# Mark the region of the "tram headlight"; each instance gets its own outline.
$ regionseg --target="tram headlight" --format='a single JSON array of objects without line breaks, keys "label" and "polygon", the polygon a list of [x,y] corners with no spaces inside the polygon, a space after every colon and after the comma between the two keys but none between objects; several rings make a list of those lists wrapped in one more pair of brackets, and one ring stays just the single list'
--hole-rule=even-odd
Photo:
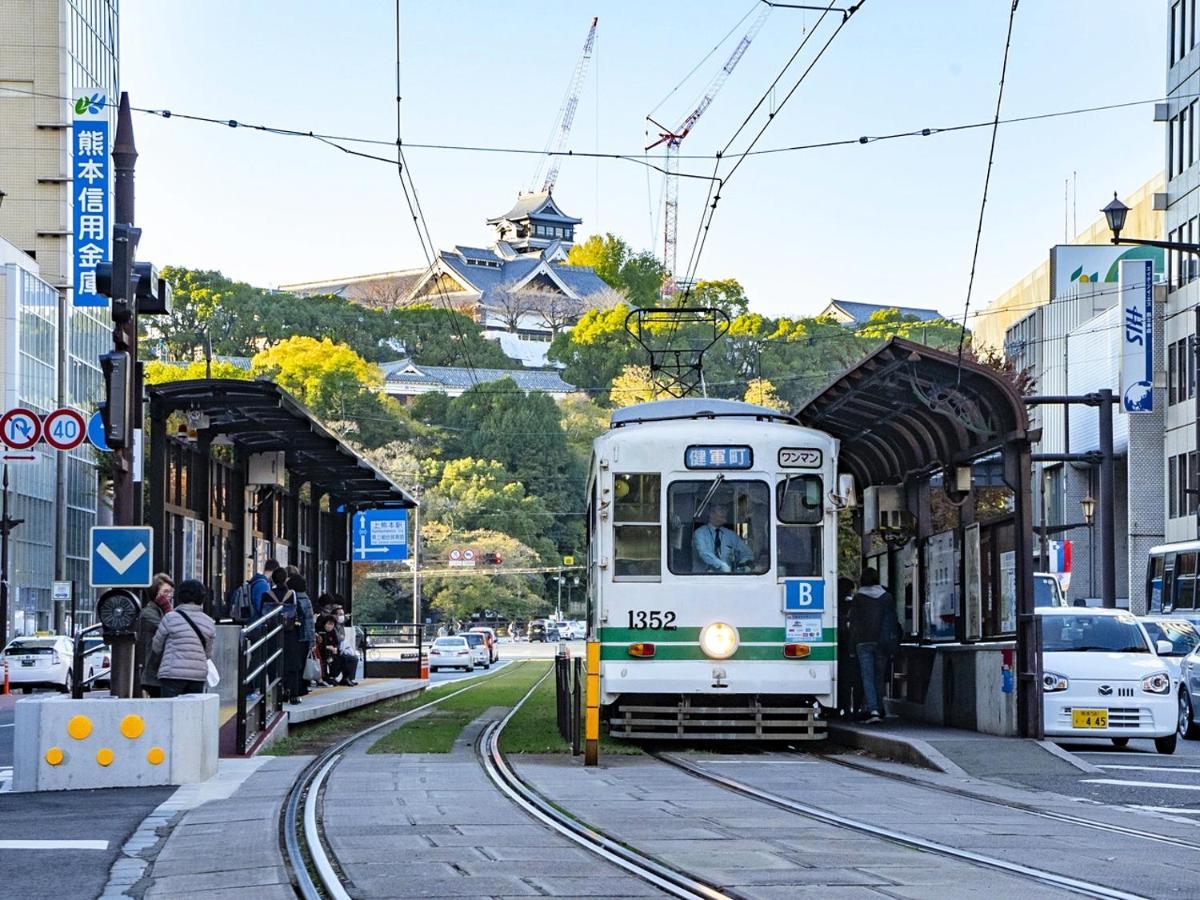
[{"label": "tram headlight", "polygon": [[723,622],[713,622],[703,627],[699,636],[700,647],[707,656],[714,659],[727,659],[733,655],[739,645],[739,636],[736,627]]}]

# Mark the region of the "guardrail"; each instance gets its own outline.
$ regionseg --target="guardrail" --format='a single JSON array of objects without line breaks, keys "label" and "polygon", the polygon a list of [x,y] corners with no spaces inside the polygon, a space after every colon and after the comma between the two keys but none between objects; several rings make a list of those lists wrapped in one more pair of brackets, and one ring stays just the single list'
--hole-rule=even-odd
[{"label": "guardrail", "polygon": [[584,661],[581,657],[572,660],[566,653],[560,653],[555,659],[556,703],[558,729],[560,734],[571,746],[573,755],[579,755],[582,751],[582,730],[583,696],[582,687],[585,681]]},{"label": "guardrail", "polygon": [[424,628],[421,624],[392,622],[388,623],[368,623],[358,625],[358,647],[364,663],[364,678],[392,677],[420,678],[424,660]]},{"label": "guardrail", "polygon": [[71,694],[74,699],[82,699],[85,687],[98,679],[106,673],[102,667],[90,677],[84,678],[84,669],[86,656],[101,652],[110,652],[107,644],[101,646],[85,652],[83,637],[89,633],[101,631],[103,626],[98,623],[81,630],[75,635],[73,649],[72,674],[72,685]]},{"label": "guardrail", "polygon": [[276,716],[282,715],[282,662],[283,648],[282,625],[282,606],[276,606],[264,616],[242,628],[239,640],[236,727],[236,753],[244,756],[261,733],[268,728]]}]

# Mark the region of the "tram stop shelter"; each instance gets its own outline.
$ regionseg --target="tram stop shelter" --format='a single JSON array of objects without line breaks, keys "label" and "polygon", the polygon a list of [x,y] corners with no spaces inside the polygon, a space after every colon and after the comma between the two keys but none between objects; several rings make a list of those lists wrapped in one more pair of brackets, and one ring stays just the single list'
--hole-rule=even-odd
[{"label": "tram stop shelter", "polygon": [[323,592],[338,593],[352,603],[352,575],[349,555],[350,517],[361,508],[415,508],[416,500],[324,426],[305,407],[275,383],[266,380],[198,379],[167,383],[149,388],[150,450],[146,480],[148,521],[155,531],[155,571],[165,571],[177,579],[198,578],[209,588],[218,613],[230,590],[261,569],[268,557],[300,568],[314,600]]},{"label": "tram stop shelter", "polygon": [[[894,337],[831,382],[794,414],[802,424],[829,433],[840,440],[840,472],[854,477],[858,502],[843,513],[861,540],[861,563],[878,569],[882,582],[894,596],[904,635],[890,689],[891,709],[905,718],[985,732],[1039,738],[1043,736],[1040,637],[1035,616],[1031,511],[1031,437],[1025,403],[1008,375],[969,359]],[[848,671],[847,648],[841,648],[842,674]]]}]

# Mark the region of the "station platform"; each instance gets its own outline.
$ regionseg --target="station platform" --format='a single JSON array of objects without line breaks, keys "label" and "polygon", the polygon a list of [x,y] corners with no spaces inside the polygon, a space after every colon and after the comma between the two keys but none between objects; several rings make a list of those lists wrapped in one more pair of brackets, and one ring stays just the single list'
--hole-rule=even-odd
[{"label": "station platform", "polygon": [[407,699],[417,696],[430,685],[427,679],[376,678],[363,680],[354,687],[337,686],[317,689],[304,696],[300,705],[284,704],[289,726],[307,723],[393,698]]},{"label": "station platform", "polygon": [[828,723],[830,741],[883,759],[897,761],[956,776],[986,779],[1017,775],[1074,775],[1098,772],[1096,768],[1050,741],[1000,736],[888,717],[884,722],[872,724],[838,721]]}]

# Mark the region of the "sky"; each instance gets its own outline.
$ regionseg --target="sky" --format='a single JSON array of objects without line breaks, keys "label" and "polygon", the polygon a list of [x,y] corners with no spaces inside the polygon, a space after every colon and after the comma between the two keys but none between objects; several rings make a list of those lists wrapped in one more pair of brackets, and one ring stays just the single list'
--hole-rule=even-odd
[{"label": "sky", "polygon": [[[676,125],[687,115],[754,16],[750,0],[597,0],[528,4],[458,0],[401,0],[401,133],[405,142],[535,149],[544,148],[593,14],[599,18],[596,48],[569,143],[575,150],[638,154],[646,144],[647,112]],[[992,131],[981,129],[748,158],[724,187],[697,270],[699,278],[736,278],[745,286],[753,310],[773,316],[815,314],[833,298],[934,308],[962,316]],[[425,260],[393,164],[355,158],[320,142],[140,114],[136,119],[139,259],[208,269],[264,287],[420,266]],[[133,105],[293,129],[394,141],[396,136],[394,0],[297,0],[250,3],[239,0],[122,0],[120,80]],[[1004,0],[866,0],[786,103],[779,104],[834,28],[832,13],[780,81],[768,108],[780,107],[756,147],[773,148],[990,120],[994,112],[1010,4]],[[1146,105],[999,127],[971,308],[981,308],[1041,263],[1075,220],[1082,231],[1116,190],[1128,195],[1164,168],[1164,127]],[[1162,97],[1165,92],[1166,7],[1156,0],[1023,0],[1016,12],[1001,116],[1018,116]],[[538,156],[408,148],[405,153],[435,245],[486,245],[491,236],[484,220],[506,211],[534,177]],[[556,202],[583,221],[579,234],[615,232],[637,248],[661,252],[661,174],[630,160],[567,159],[555,187]],[[722,90],[682,145],[682,154],[710,155],[723,148],[821,14],[774,8]],[[698,232],[708,181],[683,178],[678,196],[681,268]],[[711,176],[712,158],[681,161],[684,172]],[[669,93],[733,28],[733,33],[673,95]],[[764,120],[762,111],[730,151],[739,151]],[[363,147],[389,157],[393,147]]]}]

